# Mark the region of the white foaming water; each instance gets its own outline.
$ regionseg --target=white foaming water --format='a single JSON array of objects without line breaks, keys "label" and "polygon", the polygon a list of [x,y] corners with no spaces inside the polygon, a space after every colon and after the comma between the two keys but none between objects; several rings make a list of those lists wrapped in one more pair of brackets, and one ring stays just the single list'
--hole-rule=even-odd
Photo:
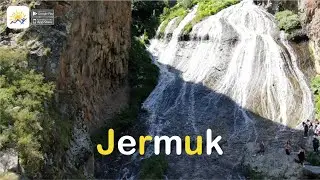
[{"label": "white foaming water", "polygon": [[[257,132],[254,125],[255,121],[250,112],[278,123],[294,127],[300,122],[313,116],[313,104],[310,91],[304,76],[297,64],[297,58],[293,50],[285,39],[284,35],[278,31],[273,16],[254,4],[251,0],[244,0],[238,4],[225,9],[213,16],[207,18],[194,26],[190,36],[191,41],[179,41],[179,36],[185,25],[195,17],[197,7],[193,8],[172,33],[172,38],[163,40],[153,39],[149,49],[154,58],[154,62],[159,66],[161,73],[157,86],[142,106],[150,112],[148,120],[151,135],[175,131],[181,133],[193,131],[195,134],[212,123],[211,119],[215,117],[213,113],[222,97],[228,97],[238,105],[233,108],[233,113],[226,109],[226,114],[234,114],[234,128],[233,137],[249,130],[257,136]],[[175,20],[174,18],[164,33],[168,34]],[[247,135],[248,141],[252,135]]]}]

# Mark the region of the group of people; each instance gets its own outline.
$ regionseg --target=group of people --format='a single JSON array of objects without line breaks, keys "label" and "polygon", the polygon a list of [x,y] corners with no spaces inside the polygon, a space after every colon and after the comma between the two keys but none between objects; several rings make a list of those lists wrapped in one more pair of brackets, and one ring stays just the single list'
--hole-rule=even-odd
[{"label": "group of people", "polygon": [[[313,135],[313,139],[312,141],[314,152],[318,153],[320,144],[318,137],[319,135],[320,137],[320,125],[318,121],[316,119],[316,121],[312,123],[310,120],[306,120],[308,121],[302,123],[304,131],[304,137],[306,138],[310,136],[311,135]],[[303,165],[305,160],[306,160],[306,155],[304,147],[300,146],[300,148],[298,152],[297,153],[297,159],[294,161]],[[291,153],[291,143],[289,139],[284,146],[286,155],[290,155]],[[263,142],[261,141],[259,144],[259,148],[257,152],[257,154],[259,154],[263,155],[265,151],[265,146]]]},{"label": "group of people", "polygon": [[312,141],[314,152],[318,152],[319,146],[319,141],[318,137],[320,134],[320,126],[318,121],[316,119],[316,121],[313,126],[313,123],[309,120],[306,121],[308,122],[303,122],[302,124],[304,128],[304,136],[306,139],[309,135],[310,134],[312,135],[313,133],[313,139]]},{"label": "group of people", "polygon": [[313,135],[320,136],[320,130],[319,121],[317,120],[314,122],[313,123],[309,120],[306,120],[308,121],[302,123],[304,131],[304,136],[306,139],[309,135]]},{"label": "group of people", "polygon": [[[308,138],[311,135],[313,135],[313,139],[312,141],[314,152],[318,153],[319,145],[320,144],[319,141],[318,137],[320,134],[320,128],[319,121],[316,120],[316,121],[312,123],[310,120],[306,120],[308,121],[302,123],[304,131],[304,138]],[[299,163],[303,164],[306,158],[305,151],[305,149],[301,146],[299,151],[298,154],[298,159],[295,159],[296,162]],[[285,151],[287,155],[290,155],[291,145],[290,141],[288,140],[285,146]]]},{"label": "group of people", "polygon": [[[303,165],[305,160],[306,160],[305,150],[301,145],[300,148],[297,154],[298,158],[299,159],[295,159],[295,162],[299,163]],[[259,148],[257,152],[257,154],[259,154],[263,155],[265,151],[265,146],[263,141],[262,140],[259,144]],[[285,145],[285,152],[288,156],[289,155],[291,154],[291,144],[290,140],[288,140]]]},{"label": "group of people", "polygon": [[[303,165],[305,160],[306,160],[305,150],[301,145],[297,155],[298,159],[295,159],[295,162],[299,163]],[[292,154],[291,153],[291,144],[290,140],[288,140],[285,145],[285,153],[288,155]]]}]

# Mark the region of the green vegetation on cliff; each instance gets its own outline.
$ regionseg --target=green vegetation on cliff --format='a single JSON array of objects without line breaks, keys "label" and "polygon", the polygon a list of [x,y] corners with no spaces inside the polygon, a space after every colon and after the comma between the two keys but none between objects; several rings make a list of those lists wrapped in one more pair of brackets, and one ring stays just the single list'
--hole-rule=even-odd
[{"label": "green vegetation on cliff", "polygon": [[196,16],[184,29],[184,34],[189,33],[192,29],[193,25],[199,22],[204,18],[208,16],[213,15],[225,8],[235,4],[239,2],[239,0],[179,0],[171,9],[168,2],[154,2],[134,1],[132,15],[133,13],[133,35],[138,37],[139,36],[145,36],[148,38],[152,38],[155,34],[156,28],[160,25],[160,30],[159,34],[161,38],[164,34],[165,30],[170,21],[177,17],[175,24],[178,25],[188,13],[190,9],[196,5],[199,5]]},{"label": "green vegetation on cliff", "polygon": [[316,118],[319,119],[320,117],[320,77],[319,75],[314,78],[313,79],[311,83],[311,87],[314,95],[315,105]]},{"label": "green vegetation on cliff", "polygon": [[293,12],[288,10],[284,10],[284,11],[277,12],[275,15],[275,17],[278,22],[278,26],[280,30],[284,30],[285,32],[290,33],[294,30],[301,28],[301,26],[298,14],[296,14]]},{"label": "green vegetation on cliff", "polygon": [[122,112],[115,116],[114,120],[112,122],[112,127],[115,128],[115,131],[122,132],[126,130],[131,128],[136,122],[142,104],[152,91],[156,85],[158,77],[159,71],[156,65],[152,64],[152,61],[149,54],[145,48],[145,44],[137,38],[133,37],[131,46],[129,62],[129,82],[131,89],[130,94],[130,98],[129,107],[123,110]]},{"label": "green vegetation on cliff", "polygon": [[46,83],[43,76],[37,73],[33,70],[28,69],[27,58],[27,53],[22,50],[16,50],[5,48],[1,48],[0,51],[0,129],[0,148],[13,148],[18,151],[20,162],[28,175],[33,177],[38,174],[44,160],[43,143],[47,143],[50,131],[54,125],[50,118],[49,113],[45,107],[51,98],[53,93],[54,85],[50,83]]},{"label": "green vegetation on cliff", "polygon": [[193,26],[197,23],[204,19],[206,17],[213,15],[226,8],[239,2],[239,0],[214,0],[216,1],[210,0],[194,0],[193,3],[194,4],[198,4],[198,6],[199,6],[197,10],[196,17],[189,23],[184,27],[184,34],[189,34],[187,33],[191,32]]},{"label": "green vegetation on cliff", "polygon": [[187,14],[187,8],[186,8],[180,4],[177,5],[170,9],[166,7],[164,9],[163,13],[160,18],[162,23],[161,22],[160,32],[160,36],[163,36],[166,28],[170,21],[175,18],[179,18],[176,20],[176,24],[179,24]]},{"label": "green vegetation on cliff", "polygon": [[132,5],[132,35],[138,37],[143,35],[146,38],[151,38],[155,36],[156,29],[159,25],[160,24],[159,15],[161,14],[164,7],[169,7],[168,2],[164,1],[147,1],[133,0]]},{"label": "green vegetation on cliff", "polygon": [[184,34],[188,34],[192,29],[194,25],[202,20],[206,17],[217,13],[223,9],[235,4],[239,2],[239,0],[185,0],[181,0],[173,7],[169,9],[169,8],[165,7],[163,11],[163,13],[160,18],[162,23],[160,29],[160,35],[161,37],[164,33],[165,29],[170,21],[175,18],[178,18],[176,22],[174,23],[179,24],[187,14],[190,8],[191,8],[196,5],[198,5],[196,16],[193,20],[184,27]]}]

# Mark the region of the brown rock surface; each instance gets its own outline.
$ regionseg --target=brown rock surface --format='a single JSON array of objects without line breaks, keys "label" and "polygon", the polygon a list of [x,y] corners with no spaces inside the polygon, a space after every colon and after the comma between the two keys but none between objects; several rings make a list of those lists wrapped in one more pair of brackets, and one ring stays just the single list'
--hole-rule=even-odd
[{"label": "brown rock surface", "polygon": [[101,1],[99,2],[71,2],[73,12],[71,20],[72,24],[70,28],[66,47],[60,58],[60,74],[58,80],[58,89],[63,92],[71,92],[77,105],[84,113],[85,120],[90,125],[103,123],[127,104],[128,98],[128,86],[127,82],[128,68],[128,54],[130,46],[131,2]]},{"label": "brown rock surface", "polygon": [[318,74],[320,73],[320,0],[306,0],[305,3],[305,8],[307,27],[308,35],[310,39],[310,50],[312,51],[315,61],[315,67]]}]

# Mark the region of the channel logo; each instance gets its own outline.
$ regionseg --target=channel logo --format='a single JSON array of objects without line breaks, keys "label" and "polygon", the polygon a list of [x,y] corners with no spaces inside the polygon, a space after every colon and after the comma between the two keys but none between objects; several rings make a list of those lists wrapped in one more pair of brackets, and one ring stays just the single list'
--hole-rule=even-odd
[{"label": "channel logo", "polygon": [[7,27],[11,29],[24,29],[29,27],[30,25],[30,11],[29,7],[25,6],[9,6],[7,10]]}]

